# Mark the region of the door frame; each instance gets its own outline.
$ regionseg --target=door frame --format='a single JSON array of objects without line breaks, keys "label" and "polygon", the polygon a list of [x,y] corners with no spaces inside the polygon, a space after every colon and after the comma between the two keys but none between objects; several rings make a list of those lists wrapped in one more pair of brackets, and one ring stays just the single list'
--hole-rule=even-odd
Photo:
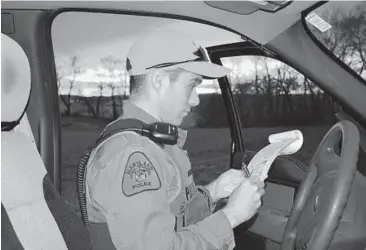
[{"label": "door frame", "polygon": [[[231,138],[232,139],[230,157],[230,168],[241,169],[243,158],[245,157],[246,151],[244,143],[245,139],[242,132],[242,126],[237,105],[233,95],[228,77],[226,76],[219,79],[218,80],[222,95],[223,100],[226,108],[227,118],[229,122]],[[222,66],[221,58],[225,57],[242,56],[264,56],[279,60],[281,59],[273,53],[253,41],[245,41],[243,42],[235,43],[224,45],[214,46],[206,48],[212,62]]]}]

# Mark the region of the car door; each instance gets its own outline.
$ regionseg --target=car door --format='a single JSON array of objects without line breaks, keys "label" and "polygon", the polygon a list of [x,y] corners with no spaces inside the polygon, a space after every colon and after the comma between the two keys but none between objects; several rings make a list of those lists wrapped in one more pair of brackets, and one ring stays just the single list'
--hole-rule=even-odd
[{"label": "car door", "polygon": [[[272,165],[266,184],[266,194],[263,199],[261,208],[254,218],[235,229],[237,249],[245,249],[249,247],[257,249],[278,249],[280,245],[297,189],[307,170],[307,165],[319,142],[334,122],[334,114],[341,110],[331,97],[323,92],[305,76],[301,74],[283,61],[280,57],[264,49],[252,42],[247,41],[226,46],[219,46],[208,48],[212,61],[232,69],[232,73],[226,78],[220,79],[220,84],[226,104],[229,108],[228,113],[231,126],[232,143],[231,160],[231,168],[240,169],[243,161],[247,164],[254,155],[262,148],[269,144],[268,135],[295,129],[300,129],[306,139],[302,148],[295,155],[279,156]],[[323,108],[315,108],[321,104]]]}]

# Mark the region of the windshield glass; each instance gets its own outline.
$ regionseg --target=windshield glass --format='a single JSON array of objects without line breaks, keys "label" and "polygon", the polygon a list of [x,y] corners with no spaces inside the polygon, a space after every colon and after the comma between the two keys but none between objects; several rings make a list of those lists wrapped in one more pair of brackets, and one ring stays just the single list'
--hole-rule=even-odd
[{"label": "windshield glass", "polygon": [[346,64],[351,69],[364,79],[366,79],[366,2],[358,1],[332,1],[322,5],[309,13],[305,18],[307,26],[314,36],[319,41],[331,52]]}]

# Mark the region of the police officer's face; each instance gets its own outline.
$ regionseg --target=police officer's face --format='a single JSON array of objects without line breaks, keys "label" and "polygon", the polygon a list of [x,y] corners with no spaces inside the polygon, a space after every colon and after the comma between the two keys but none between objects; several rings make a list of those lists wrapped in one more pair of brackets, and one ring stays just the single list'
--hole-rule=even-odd
[{"label": "police officer's face", "polygon": [[199,99],[196,87],[202,82],[202,76],[186,71],[181,71],[174,77],[169,77],[169,85],[165,93],[164,98],[162,98],[161,112],[160,114],[163,122],[167,122],[179,126],[182,122],[183,118],[188,115],[192,107],[199,105]]}]

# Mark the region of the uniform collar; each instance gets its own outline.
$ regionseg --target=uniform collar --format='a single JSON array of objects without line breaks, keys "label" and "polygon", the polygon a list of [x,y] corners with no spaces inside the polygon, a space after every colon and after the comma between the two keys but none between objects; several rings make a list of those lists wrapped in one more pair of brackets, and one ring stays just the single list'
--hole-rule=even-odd
[{"label": "uniform collar", "polygon": [[[122,116],[118,119],[123,119],[132,118],[137,119],[145,123],[149,124],[151,123],[158,122],[158,120],[154,117],[145,111],[129,101],[124,101],[123,104],[123,111]],[[182,148],[184,145],[186,141],[187,135],[187,131],[180,128],[178,128],[178,140],[177,145]]]}]

